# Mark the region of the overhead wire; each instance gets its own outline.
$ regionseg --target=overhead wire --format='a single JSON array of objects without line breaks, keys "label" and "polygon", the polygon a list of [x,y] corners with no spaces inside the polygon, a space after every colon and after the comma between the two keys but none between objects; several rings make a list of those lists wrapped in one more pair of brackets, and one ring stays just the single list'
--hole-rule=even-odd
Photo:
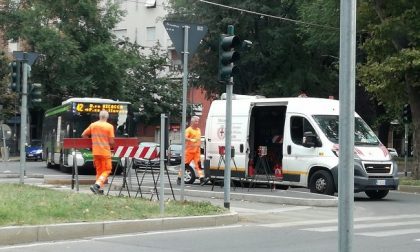
[{"label": "overhead wire", "polygon": [[257,12],[239,8],[221,4],[205,0],[199,0],[199,2],[200,2],[224,8],[238,11],[256,15],[267,17],[275,19],[279,19],[285,21],[292,22],[297,24],[301,24],[311,26],[322,28],[324,28],[334,30],[339,30],[339,28],[334,27],[330,26],[322,25],[314,23],[297,20],[283,17],[279,16],[276,16],[268,14]]}]

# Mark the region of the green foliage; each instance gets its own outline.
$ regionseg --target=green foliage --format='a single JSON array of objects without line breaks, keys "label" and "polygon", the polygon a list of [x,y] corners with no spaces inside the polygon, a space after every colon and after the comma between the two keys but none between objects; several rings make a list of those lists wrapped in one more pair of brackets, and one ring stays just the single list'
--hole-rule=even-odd
[{"label": "green foliage", "polygon": [[149,54],[135,45],[126,42],[122,48],[118,45],[111,31],[121,19],[123,13],[113,1],[72,0],[66,1],[44,0],[34,0],[30,1],[21,1],[21,5],[17,5],[12,1],[6,1],[6,8],[0,12],[0,25],[5,31],[6,39],[20,39],[27,43],[30,51],[36,51],[41,55],[36,64],[32,65],[33,81],[43,84],[43,107],[48,108],[58,105],[64,100],[71,97],[101,97],[128,101],[133,103],[135,111],[141,111],[141,119],[143,123],[150,123],[154,121],[164,112],[170,112],[174,115],[180,115],[180,85],[162,73],[167,64],[165,55],[158,52],[157,47]]},{"label": "green foliage", "polygon": [[359,65],[359,78],[368,91],[372,93],[390,110],[394,107],[398,107],[399,111],[395,118],[400,118],[402,106],[410,96],[409,87],[420,88],[420,49],[418,45],[420,41],[420,37],[418,30],[420,23],[419,13],[420,3],[414,3],[403,1],[377,2],[367,1],[360,7],[360,13],[361,19],[365,21],[363,31],[365,35],[365,39],[361,47],[367,55],[365,63]]},{"label": "green foliage", "polygon": [[11,81],[10,74],[10,68],[9,63],[11,62],[7,58],[5,52],[0,50],[0,104],[3,105],[3,109],[0,115],[0,119],[7,119],[14,115],[16,108],[15,104],[17,100],[17,95],[10,90],[9,86]]},{"label": "green foliage", "polygon": [[[336,95],[336,74],[332,68],[328,58],[320,54],[314,49],[304,47],[305,40],[297,33],[299,25],[293,23],[246,13],[203,3],[198,1],[184,0],[171,0],[170,2],[173,10],[166,19],[205,24],[209,27],[209,33],[204,39],[191,65],[192,71],[198,78],[193,80],[194,85],[202,86],[217,94],[225,91],[225,86],[217,83],[218,57],[218,49],[219,37],[221,33],[226,33],[227,25],[235,25],[235,34],[254,43],[252,49],[246,52],[241,52],[241,58],[238,64],[240,72],[235,78],[234,92],[247,94],[258,93],[269,97],[278,96],[296,96],[300,89],[306,89],[311,96],[319,96]],[[275,16],[298,19],[298,1],[257,1],[247,0],[243,1],[236,0],[232,1],[218,1],[218,3]]]},{"label": "green foliage", "polygon": [[169,113],[176,118],[180,117],[181,111],[182,85],[178,79],[174,79],[171,75],[165,72],[167,65],[167,55],[159,50],[159,44],[154,47],[147,53],[143,52],[139,45],[126,42],[122,48],[125,52],[130,63],[124,83],[123,91],[122,95],[126,100],[131,101],[135,109],[139,113],[141,121],[147,124],[160,122],[160,113]]}]

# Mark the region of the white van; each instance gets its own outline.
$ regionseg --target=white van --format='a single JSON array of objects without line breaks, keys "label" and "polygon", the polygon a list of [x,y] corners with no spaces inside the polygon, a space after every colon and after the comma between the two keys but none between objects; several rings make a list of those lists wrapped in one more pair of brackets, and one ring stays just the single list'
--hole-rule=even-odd
[{"label": "white van", "polygon": [[[234,149],[234,156],[231,163],[232,178],[240,179],[250,182],[265,181],[287,186],[308,187],[311,192],[332,195],[337,192],[339,153],[338,139],[339,101],[330,99],[314,98],[265,98],[258,96],[233,95],[232,106],[232,135],[231,142]],[[355,113],[355,153],[354,188],[355,192],[363,191],[371,198],[380,199],[386,196],[390,190],[397,190],[399,181],[397,165],[386,148],[359,115]],[[212,176],[222,176],[224,171],[224,161],[220,162],[221,155],[219,147],[225,145],[225,122],[226,100],[214,100],[211,105],[206,123],[205,147],[206,168]]]}]

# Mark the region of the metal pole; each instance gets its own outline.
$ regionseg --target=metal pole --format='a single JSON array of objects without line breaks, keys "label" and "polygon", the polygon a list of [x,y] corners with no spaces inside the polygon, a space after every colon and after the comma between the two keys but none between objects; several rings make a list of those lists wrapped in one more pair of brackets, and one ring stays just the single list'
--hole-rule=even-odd
[{"label": "metal pole", "polygon": [[159,198],[160,212],[162,218],[164,215],[164,168],[165,164],[164,162],[166,149],[165,142],[165,114],[161,114],[161,120],[160,141],[160,187]]},{"label": "metal pole", "polygon": [[190,26],[186,25],[182,28],[184,28],[184,41],[183,64],[183,95],[182,114],[181,137],[182,149],[181,162],[180,166],[181,172],[181,192],[180,190],[181,195],[180,197],[181,201],[184,201],[184,192],[185,184],[184,180],[185,168],[185,140],[186,118],[187,95],[188,73],[188,53],[189,55],[188,48],[188,33]]},{"label": "metal pole", "polygon": [[356,0],[341,0],[340,15],[340,40],[339,83],[339,98],[340,102],[339,115],[339,170],[338,174],[339,212],[338,218],[339,228],[339,252],[350,252],[353,248],[353,219],[354,197],[354,117],[355,95],[355,54],[356,14]]},{"label": "metal pole", "polygon": [[28,91],[27,84],[27,55],[25,52],[23,55],[23,61],[18,63],[18,64],[22,64],[22,84],[21,107],[21,117],[20,140],[20,183],[22,184],[24,183],[24,179],[26,167],[25,148],[26,139],[27,113],[27,89]]},{"label": "metal pole", "polygon": [[405,123],[405,127],[404,142],[404,153],[405,151],[404,160],[404,165],[405,169],[403,170],[405,171],[405,175],[406,177],[408,173],[407,172],[407,165],[408,149],[408,125],[409,124]]},{"label": "metal pole", "polygon": [[76,152],[76,148],[74,148],[72,149],[73,155],[73,167],[75,175],[76,185],[76,191],[79,192],[79,183],[78,170],[77,159]]},{"label": "metal pole", "polygon": [[[225,134],[225,159],[224,180],[224,207],[230,210],[230,202],[231,168],[231,139],[232,117],[232,105],[233,81],[233,77],[230,77],[229,83],[227,83],[226,88],[226,118],[225,123],[226,121]],[[228,35],[234,35],[234,25],[228,25],[227,31]],[[230,64],[233,65],[233,63]]]},{"label": "metal pole", "polygon": [[0,121],[0,125],[2,133],[3,147],[2,158],[3,162],[7,161],[6,159],[7,157],[6,150],[7,152],[6,148],[7,148],[6,144],[6,140],[5,133],[3,125],[3,121]]}]

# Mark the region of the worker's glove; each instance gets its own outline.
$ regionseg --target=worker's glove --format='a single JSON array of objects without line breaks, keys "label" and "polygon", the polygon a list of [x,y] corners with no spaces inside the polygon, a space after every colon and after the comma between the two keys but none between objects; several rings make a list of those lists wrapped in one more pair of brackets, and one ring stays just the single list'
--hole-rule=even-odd
[{"label": "worker's glove", "polygon": [[191,142],[196,143],[198,141],[195,139],[190,139]]}]

